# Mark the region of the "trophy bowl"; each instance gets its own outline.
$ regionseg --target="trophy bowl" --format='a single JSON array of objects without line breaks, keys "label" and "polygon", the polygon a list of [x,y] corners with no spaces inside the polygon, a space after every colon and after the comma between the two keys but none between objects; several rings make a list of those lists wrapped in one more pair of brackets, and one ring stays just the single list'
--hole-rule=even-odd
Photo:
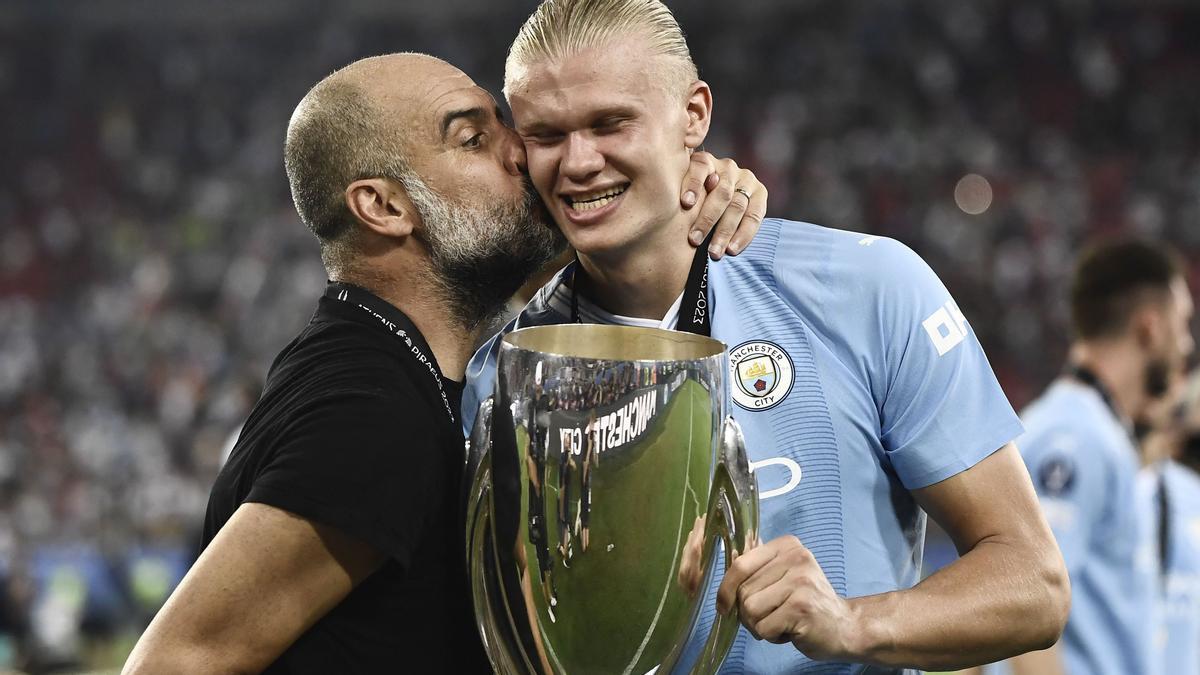
[{"label": "trophy bowl", "polygon": [[589,673],[716,672],[738,629],[737,613],[716,616],[707,635],[697,635],[698,612],[713,572],[718,541],[728,562],[755,542],[758,523],[757,489],[738,426],[727,414],[727,353],[721,342],[689,333],[643,328],[573,324],[519,329],[502,338],[494,394],[482,403],[468,445],[465,489],[467,561],[478,627],[494,668],[501,673]]}]

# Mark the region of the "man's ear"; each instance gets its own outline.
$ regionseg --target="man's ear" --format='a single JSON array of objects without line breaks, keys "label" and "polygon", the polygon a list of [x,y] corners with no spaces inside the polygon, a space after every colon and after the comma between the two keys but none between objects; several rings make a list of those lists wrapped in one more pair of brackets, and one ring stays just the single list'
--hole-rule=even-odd
[{"label": "man's ear", "polygon": [[685,145],[690,149],[696,149],[702,145],[706,137],[710,127],[713,104],[711,91],[707,83],[701,80],[697,80],[689,87],[686,102],[686,110],[688,117],[688,121],[685,131]]},{"label": "man's ear", "polygon": [[381,235],[392,237],[401,237],[409,235],[420,223],[419,215],[403,187],[393,180],[382,178],[369,178],[355,181],[348,185],[344,193],[347,206],[356,219],[369,229]]}]

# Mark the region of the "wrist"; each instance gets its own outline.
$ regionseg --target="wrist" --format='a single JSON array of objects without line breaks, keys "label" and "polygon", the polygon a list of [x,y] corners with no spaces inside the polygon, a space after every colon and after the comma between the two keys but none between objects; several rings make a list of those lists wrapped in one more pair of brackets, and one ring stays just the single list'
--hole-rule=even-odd
[{"label": "wrist", "polygon": [[886,620],[887,613],[883,605],[888,594],[849,599],[845,600],[847,607],[846,627],[843,636],[842,645],[845,652],[839,657],[847,661],[863,663],[879,663],[884,660],[879,658],[890,650],[893,641]]}]

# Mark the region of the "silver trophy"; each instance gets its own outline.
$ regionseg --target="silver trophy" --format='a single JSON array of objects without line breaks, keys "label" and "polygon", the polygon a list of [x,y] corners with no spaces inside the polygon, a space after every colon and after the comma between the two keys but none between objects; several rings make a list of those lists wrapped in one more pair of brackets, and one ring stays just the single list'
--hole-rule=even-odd
[{"label": "silver trophy", "polygon": [[495,395],[482,404],[468,446],[466,481],[466,549],[477,623],[494,668],[500,673],[668,673],[688,668],[699,674],[717,671],[739,628],[736,613],[717,615],[706,636],[697,627],[700,605],[713,573],[715,544],[722,540],[726,563],[755,542],[758,523],[757,485],[750,470],[740,429],[726,412],[728,363],[725,346],[716,340],[682,332],[598,325],[558,325],[517,330],[501,341]]}]

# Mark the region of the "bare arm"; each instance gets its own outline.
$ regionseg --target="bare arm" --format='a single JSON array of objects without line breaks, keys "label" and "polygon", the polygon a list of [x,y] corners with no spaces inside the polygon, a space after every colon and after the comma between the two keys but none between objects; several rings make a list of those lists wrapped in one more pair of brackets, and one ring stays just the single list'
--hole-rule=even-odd
[{"label": "bare arm", "polygon": [[918,502],[951,537],[962,557],[908,591],[878,595],[851,601],[864,631],[859,649],[872,661],[897,664],[918,663],[930,669],[946,669],[993,662],[1026,651],[1046,648],[1056,642],[1065,624],[1069,607],[1069,584],[1064,562],[1042,513],[1027,472],[1014,444],[1009,444],[970,469],[941,482],[913,492]]},{"label": "bare arm", "polygon": [[1069,585],[1063,560],[1039,507],[1028,474],[1014,445],[1009,444],[967,471],[913,493],[916,499],[950,536],[963,557],[910,589],[852,599],[838,598],[811,553],[793,537],[781,537],[741,556],[729,569],[718,593],[718,607],[723,610],[737,600],[744,625],[757,637],[775,642],[791,641],[801,652],[815,659],[866,663],[889,667],[913,666],[929,670],[949,670],[997,661],[1025,651],[1047,648],[1059,638],[1069,608]]},{"label": "bare arm", "polygon": [[130,675],[144,673],[256,673],[268,667],[285,649],[383,563],[384,556],[366,543],[265,504],[245,503],[234,513],[166,602],[137,643],[122,672]]},{"label": "bare arm", "polygon": [[1057,645],[1044,650],[1031,652],[1014,657],[1009,662],[1012,675],[1064,675],[1066,671]]}]

